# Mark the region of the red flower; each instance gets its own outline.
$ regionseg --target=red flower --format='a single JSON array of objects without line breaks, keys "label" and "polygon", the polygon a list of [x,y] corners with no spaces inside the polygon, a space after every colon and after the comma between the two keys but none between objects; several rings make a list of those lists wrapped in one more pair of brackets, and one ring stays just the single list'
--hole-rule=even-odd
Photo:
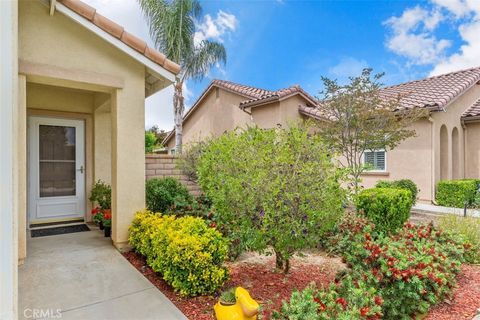
[{"label": "red flower", "polygon": [[374,300],[376,305],[381,306],[383,303],[383,299],[379,296],[375,296]]},{"label": "red flower", "polygon": [[366,317],[369,311],[370,311],[369,308],[370,307],[364,307],[360,309],[360,314],[362,317]]},{"label": "red flower", "polygon": [[112,216],[112,214],[110,213],[104,213],[104,219],[109,220],[111,220]]},{"label": "red flower", "polygon": [[211,228],[215,228],[216,227],[216,223],[215,222],[211,222],[210,225]]},{"label": "red flower", "polygon": [[340,298],[337,298],[336,303],[342,305],[343,309],[345,310],[348,304],[346,300],[342,297],[338,297]]},{"label": "red flower", "polygon": [[317,296],[316,298],[315,296],[314,301],[319,304],[318,310],[321,311],[325,311],[326,309],[326,305],[323,303],[321,301]]}]

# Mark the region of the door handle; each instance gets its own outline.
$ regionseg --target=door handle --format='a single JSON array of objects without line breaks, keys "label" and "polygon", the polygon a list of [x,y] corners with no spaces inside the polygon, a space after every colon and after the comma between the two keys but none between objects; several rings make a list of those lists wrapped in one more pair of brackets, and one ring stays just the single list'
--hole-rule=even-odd
[{"label": "door handle", "polygon": [[84,169],[83,165],[80,167],[81,168],[76,170],[79,171],[83,174],[84,173]]}]

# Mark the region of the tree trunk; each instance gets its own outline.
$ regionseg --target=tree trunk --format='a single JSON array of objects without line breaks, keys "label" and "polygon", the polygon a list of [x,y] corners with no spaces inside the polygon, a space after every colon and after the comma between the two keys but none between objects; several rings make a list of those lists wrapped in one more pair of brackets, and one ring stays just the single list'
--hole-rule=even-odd
[{"label": "tree trunk", "polygon": [[284,268],[284,274],[288,274],[289,272],[290,267],[290,263],[289,259],[285,259]]},{"label": "tree trunk", "polygon": [[283,269],[283,258],[281,254],[275,250],[276,265],[276,269],[281,270]]},{"label": "tree trunk", "polygon": [[173,104],[174,110],[175,136],[175,154],[182,154],[182,146],[183,124],[183,115],[185,107],[184,105],[183,88],[183,82],[179,80],[175,83],[174,90]]}]

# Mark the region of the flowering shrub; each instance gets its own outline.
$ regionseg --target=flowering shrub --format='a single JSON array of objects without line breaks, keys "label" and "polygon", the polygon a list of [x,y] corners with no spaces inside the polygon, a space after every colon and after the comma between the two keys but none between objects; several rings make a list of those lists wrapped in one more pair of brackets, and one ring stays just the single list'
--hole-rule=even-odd
[{"label": "flowering shrub", "polygon": [[103,213],[101,207],[96,207],[91,210],[92,218],[93,222],[96,224],[100,224],[100,222],[103,222]]},{"label": "flowering shrub", "polygon": [[411,191],[400,189],[378,188],[369,188],[359,193],[356,203],[357,209],[364,213],[367,218],[371,219],[375,225],[378,232],[385,232],[394,231],[402,226],[409,218],[412,205]]},{"label": "flowering shrub", "polygon": [[317,319],[321,320],[334,319],[380,319],[382,315],[381,307],[383,303],[383,299],[377,294],[375,288],[369,286],[362,280],[357,280],[348,275],[341,280],[331,284],[327,289],[317,290],[311,287],[301,292],[294,292],[289,302],[284,301],[279,312],[274,313],[274,319],[286,319],[290,320]]},{"label": "flowering shrub", "polygon": [[385,237],[375,240],[368,234],[364,234],[363,250],[345,256],[346,260],[368,285],[376,288],[384,300],[383,311],[385,319],[408,319],[416,313],[425,313],[431,305],[438,303],[450,294],[455,282],[455,276],[459,271],[465,249],[461,243],[447,234],[435,229],[432,225],[424,226],[417,226],[407,223],[398,233],[390,237]]},{"label": "flowering shrub", "polygon": [[129,242],[135,250],[146,257],[148,265],[156,272],[160,273],[165,281],[182,295],[187,296],[193,296],[205,294],[210,294],[223,285],[228,277],[227,269],[223,265],[227,255],[228,247],[227,240],[216,230],[208,226],[202,219],[188,216],[180,218],[173,216],[156,214],[147,210],[137,212],[130,228]]}]

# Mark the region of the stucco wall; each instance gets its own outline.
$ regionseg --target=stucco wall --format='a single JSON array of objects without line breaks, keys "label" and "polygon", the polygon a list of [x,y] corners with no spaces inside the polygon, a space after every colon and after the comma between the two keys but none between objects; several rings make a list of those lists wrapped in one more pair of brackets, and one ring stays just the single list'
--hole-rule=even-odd
[{"label": "stucco wall", "polygon": [[466,123],[466,142],[465,144],[466,148],[465,157],[466,155],[465,164],[465,178],[480,178],[480,122],[473,123]]},{"label": "stucco wall", "polygon": [[251,112],[254,123],[263,128],[273,128],[278,126],[287,127],[290,123],[301,120],[301,116],[298,111],[298,106],[301,104],[305,104],[305,100],[297,95],[298,96],[293,96],[281,101],[274,102],[249,109]]},{"label": "stucco wall", "polygon": [[[145,67],[96,35],[58,12],[51,17],[48,13],[48,6],[43,5],[38,1],[21,1],[19,8],[19,57],[24,64],[28,63],[33,69],[40,70],[45,69],[54,71],[56,78],[27,74],[27,82],[45,83],[56,86],[55,90],[60,96],[52,101],[48,101],[46,91],[36,89],[35,85],[28,84],[33,90],[26,93],[36,97],[30,101],[32,108],[41,108],[81,113],[93,113],[95,99],[82,96],[80,100],[70,98],[62,102],[62,87],[84,88],[86,84],[91,92],[107,92],[112,94],[111,119],[111,138],[105,138],[104,143],[111,145],[111,166],[106,162],[102,165],[97,164],[95,168],[97,172],[110,171],[113,191],[112,198],[113,223],[112,230],[112,239],[119,248],[127,243],[128,229],[135,211],[144,207],[144,129]],[[121,87],[116,86],[109,89],[96,84],[96,79],[113,79],[115,83],[122,83]],[[85,83],[85,78],[91,79],[92,83]],[[92,103],[83,103],[90,99]],[[78,73],[78,80],[74,80]],[[106,146],[103,150],[109,150]]]},{"label": "stucco wall", "polygon": [[[200,104],[189,116],[184,122],[183,127],[183,142],[187,147],[190,142],[200,141],[206,138],[218,136],[225,132],[251,123],[250,116],[238,107],[241,101],[245,101],[245,97],[215,87],[204,97]],[[166,143],[169,149],[174,148],[175,144],[174,136]]]},{"label": "stucco wall", "polygon": [[393,150],[387,151],[386,156],[386,172],[378,173],[367,173],[362,176],[362,185],[366,188],[372,187],[380,180],[387,180],[410,179],[414,181],[420,190],[419,200],[427,201],[431,201],[432,183],[432,138],[431,134],[432,130],[432,123],[427,119],[423,119],[412,125],[417,135],[404,141]]},{"label": "stucco wall", "polygon": [[189,191],[192,195],[198,196],[201,192],[201,190],[197,184],[189,180],[186,176],[182,174],[181,170],[177,169],[176,164],[176,157],[171,155],[167,155],[147,154],[145,157],[145,166],[146,170],[145,172],[147,180],[155,178],[159,178],[172,177],[176,179],[186,186]]}]

